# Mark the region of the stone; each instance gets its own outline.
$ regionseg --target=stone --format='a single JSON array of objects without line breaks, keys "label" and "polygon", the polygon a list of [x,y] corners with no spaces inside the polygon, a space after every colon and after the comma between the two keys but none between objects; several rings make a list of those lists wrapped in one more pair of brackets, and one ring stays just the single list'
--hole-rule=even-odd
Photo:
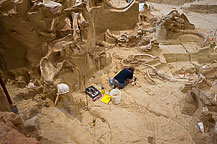
[{"label": "stone", "polygon": [[38,114],[39,112],[40,114],[41,109],[43,106],[43,101],[37,101],[29,99],[27,100],[23,100],[17,103],[17,106],[19,110],[20,115],[24,121],[29,119]]},{"label": "stone", "polygon": [[37,127],[36,124],[36,122],[38,118],[37,114],[36,116],[34,116],[31,118],[25,121],[24,122],[25,129],[27,133],[31,133],[35,131]]},{"label": "stone", "polygon": [[20,117],[17,115],[11,112],[0,112],[0,121],[4,123],[6,125],[10,127],[12,127],[16,129],[18,131],[23,134],[25,134],[25,131],[23,123]]},{"label": "stone", "polygon": [[20,133],[15,129],[6,125],[4,125],[1,121],[0,124],[0,129],[1,131],[0,138],[1,136],[0,143],[4,144],[6,143],[21,144],[19,143],[26,144],[39,144],[36,140],[36,139],[28,137],[30,138],[28,138],[24,135]]}]

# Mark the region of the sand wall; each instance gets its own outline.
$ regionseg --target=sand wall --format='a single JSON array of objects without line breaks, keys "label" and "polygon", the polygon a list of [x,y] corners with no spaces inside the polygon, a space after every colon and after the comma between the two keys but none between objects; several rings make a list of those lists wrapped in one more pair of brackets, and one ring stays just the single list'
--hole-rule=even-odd
[{"label": "sand wall", "polygon": [[195,0],[148,0],[146,1],[157,3],[162,3],[176,5],[183,5],[184,3],[193,1]]},{"label": "sand wall", "polygon": [[96,35],[98,35],[104,32],[108,29],[112,30],[110,31],[122,30],[126,30],[134,28],[135,24],[139,21],[139,5],[138,3],[134,3],[132,6],[123,10],[116,10],[108,9],[104,9],[104,7],[95,7],[91,9],[91,14],[95,25]]},{"label": "sand wall", "polygon": [[216,4],[212,4],[208,5],[210,4],[204,4],[197,3],[193,4],[182,7],[183,9],[199,13],[212,14],[216,14],[217,12],[217,2]]}]

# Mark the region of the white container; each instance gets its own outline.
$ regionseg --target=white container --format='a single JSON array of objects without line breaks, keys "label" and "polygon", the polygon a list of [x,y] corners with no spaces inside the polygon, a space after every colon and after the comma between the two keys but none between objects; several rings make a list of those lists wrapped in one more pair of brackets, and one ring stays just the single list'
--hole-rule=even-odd
[{"label": "white container", "polygon": [[112,99],[112,103],[115,104],[119,104],[121,101],[121,91],[118,89],[112,89],[114,90],[110,91],[110,95]]}]

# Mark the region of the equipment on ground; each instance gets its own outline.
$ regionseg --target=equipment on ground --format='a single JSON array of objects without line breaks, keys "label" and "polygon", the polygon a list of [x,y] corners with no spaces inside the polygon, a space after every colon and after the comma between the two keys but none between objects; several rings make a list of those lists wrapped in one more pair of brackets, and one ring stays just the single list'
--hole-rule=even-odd
[{"label": "equipment on ground", "polygon": [[91,100],[95,101],[101,97],[102,95],[99,90],[94,87],[95,86],[91,86],[87,88],[86,87],[85,92],[93,99]]}]

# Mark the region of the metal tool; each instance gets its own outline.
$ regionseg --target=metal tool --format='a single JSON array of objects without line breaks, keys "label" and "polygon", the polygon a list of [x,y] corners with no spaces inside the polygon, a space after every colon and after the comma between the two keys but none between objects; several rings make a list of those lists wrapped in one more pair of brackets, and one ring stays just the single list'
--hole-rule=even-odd
[{"label": "metal tool", "polygon": [[17,107],[13,102],[8,92],[3,80],[0,74],[0,83],[5,95],[6,95],[6,97],[8,101],[8,102],[10,105],[11,112],[15,112],[13,113],[18,114],[18,110]]}]

